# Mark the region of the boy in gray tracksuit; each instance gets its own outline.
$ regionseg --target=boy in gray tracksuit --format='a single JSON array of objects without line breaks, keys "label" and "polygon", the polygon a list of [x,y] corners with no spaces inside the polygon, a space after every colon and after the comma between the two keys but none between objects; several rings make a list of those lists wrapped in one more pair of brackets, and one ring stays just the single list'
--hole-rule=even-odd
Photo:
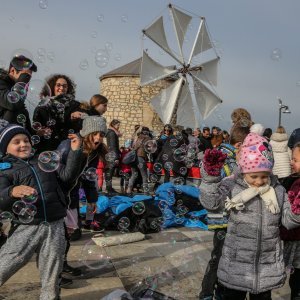
[{"label": "boy in gray tracksuit", "polygon": [[[75,135],[70,135],[72,152],[70,151],[66,165],[60,165],[56,171],[53,167],[53,172],[49,172],[56,162],[39,161],[37,156],[33,156],[29,132],[20,125],[10,124],[0,130],[0,151],[4,156],[0,165],[0,209],[3,215],[7,216],[11,213],[13,231],[0,251],[0,287],[30,260],[33,255],[37,252],[37,264],[40,272],[41,282],[41,290],[40,299],[47,300],[54,300],[59,299],[59,276],[63,266],[65,247],[65,241],[64,218],[66,214],[66,202],[62,191],[59,185],[59,181],[66,182],[72,182],[78,175],[78,163],[82,159],[81,140]],[[41,163],[50,164],[47,172],[41,167]],[[45,157],[50,159],[49,153]]]}]

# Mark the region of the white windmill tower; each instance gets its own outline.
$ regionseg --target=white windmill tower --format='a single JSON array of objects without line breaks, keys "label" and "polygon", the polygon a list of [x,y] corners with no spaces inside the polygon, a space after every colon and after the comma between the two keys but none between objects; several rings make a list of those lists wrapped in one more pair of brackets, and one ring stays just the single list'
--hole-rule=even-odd
[{"label": "white windmill tower", "polygon": [[[219,58],[210,37],[204,17],[194,16],[187,13],[171,4],[168,6],[176,42],[179,51],[172,49],[169,45],[165,29],[166,20],[162,15],[142,31],[144,36],[152,41],[175,61],[175,66],[171,67],[165,67],[149,56],[150,51],[143,46],[143,50],[140,82],[141,86],[154,84],[156,81],[172,77],[177,79],[171,85],[162,90],[160,94],[151,99],[151,105],[158,115],[164,124],[169,123],[175,111],[176,113],[176,124],[185,127],[192,127],[199,126],[200,118],[206,119],[209,115],[222,101],[216,93],[214,88],[217,84],[217,69]],[[188,50],[185,46],[187,31],[192,20],[197,23],[197,30],[194,41]],[[198,59],[201,55],[209,59],[200,64]]]}]

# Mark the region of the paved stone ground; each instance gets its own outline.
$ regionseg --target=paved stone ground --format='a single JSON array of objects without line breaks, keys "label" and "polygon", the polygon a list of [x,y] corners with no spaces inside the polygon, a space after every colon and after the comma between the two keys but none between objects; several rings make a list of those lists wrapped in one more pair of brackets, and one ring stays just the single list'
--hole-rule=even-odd
[{"label": "paved stone ground", "polygon": [[[72,243],[69,255],[69,264],[82,268],[84,275],[79,278],[67,289],[62,289],[62,300],[98,300],[117,288],[128,290],[140,283],[143,279],[159,291],[178,300],[197,299],[200,287],[212,246],[212,233],[196,229],[179,227],[166,230],[158,233],[146,235],[146,240],[133,243],[103,248],[104,252],[100,259],[101,263],[89,259],[84,264],[86,250],[93,250],[92,234],[88,232],[84,233],[82,239]],[[29,300],[38,299],[39,291],[39,276],[34,257],[28,264],[11,278],[5,285],[0,288],[0,300]],[[289,289],[287,284],[282,288],[273,292],[273,299],[280,300],[289,300]],[[106,236],[120,234],[119,232],[105,232]]]},{"label": "paved stone ground", "polygon": [[[210,253],[212,245],[212,233],[188,228],[172,228],[158,233],[146,235],[146,240],[129,244],[114,246],[105,248],[104,257],[109,257],[102,260],[102,264],[91,261],[83,265],[82,248],[91,246],[91,233],[84,233],[82,239],[73,243],[70,252],[69,259],[71,265],[82,267],[85,275],[73,281],[73,285],[66,289],[62,289],[62,300],[74,299],[97,300],[118,288],[129,290],[144,279],[158,290],[177,299],[197,299],[201,282]],[[27,300],[38,299],[39,291],[39,275],[35,265],[34,257],[31,262],[13,276],[0,290],[0,300]],[[273,299],[289,299],[289,291],[287,286],[273,292]],[[106,235],[120,234],[116,232],[105,232]]]}]

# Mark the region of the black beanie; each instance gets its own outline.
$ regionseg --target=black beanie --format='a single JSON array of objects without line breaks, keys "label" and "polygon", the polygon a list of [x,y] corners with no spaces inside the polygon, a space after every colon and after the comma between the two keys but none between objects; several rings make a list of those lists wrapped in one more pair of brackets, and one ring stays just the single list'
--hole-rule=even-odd
[{"label": "black beanie", "polygon": [[15,124],[10,124],[5,127],[1,129],[0,130],[0,154],[5,155],[7,150],[7,147],[9,143],[14,136],[18,134],[24,134],[28,136],[29,140],[31,139],[30,133],[23,127],[19,125]]}]

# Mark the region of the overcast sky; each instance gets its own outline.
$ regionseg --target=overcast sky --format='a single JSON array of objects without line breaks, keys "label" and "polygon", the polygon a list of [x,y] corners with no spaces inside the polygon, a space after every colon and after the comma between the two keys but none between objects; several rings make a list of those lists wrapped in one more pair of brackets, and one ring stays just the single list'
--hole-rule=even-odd
[{"label": "overcast sky", "polygon": [[[217,93],[225,102],[206,120],[200,124],[217,125],[228,130],[231,111],[237,107],[244,107],[250,111],[254,120],[274,129],[278,123],[278,96],[289,106],[292,114],[282,114],[282,124],[290,131],[300,126],[299,96],[300,92],[300,55],[299,22],[300,0],[223,0],[179,0],[172,3],[194,14],[205,16],[210,34],[215,42],[221,60],[219,68]],[[77,100],[86,100],[99,91],[99,76],[142,56],[142,46],[141,31],[165,10],[169,1],[121,0],[86,0],[2,0],[0,14],[0,66],[7,68],[11,55],[18,49],[24,49],[32,55],[39,69],[34,78],[43,80],[49,74],[60,72],[71,76],[77,84]],[[95,63],[95,52],[102,49],[109,52],[103,64],[98,67]],[[159,62],[164,63],[163,55]]]}]

